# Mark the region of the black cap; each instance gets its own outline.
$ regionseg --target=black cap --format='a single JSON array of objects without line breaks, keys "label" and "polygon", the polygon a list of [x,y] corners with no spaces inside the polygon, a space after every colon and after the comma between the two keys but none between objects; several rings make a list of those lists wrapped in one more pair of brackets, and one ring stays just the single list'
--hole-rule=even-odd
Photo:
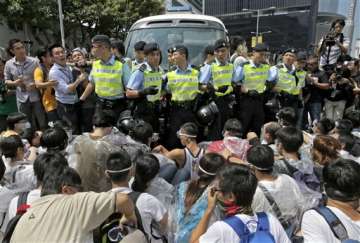
[{"label": "black cap", "polygon": [[188,50],[186,46],[182,45],[177,45],[173,47],[172,50],[174,52],[188,52]]},{"label": "black cap", "polygon": [[173,51],[174,47],[169,47],[167,51],[169,53],[173,53]]},{"label": "black cap", "polygon": [[204,50],[204,54],[206,55],[211,54],[209,55],[214,55],[214,46],[213,45],[210,45],[206,46]]},{"label": "black cap", "polygon": [[147,55],[153,51],[155,51],[160,50],[160,46],[157,43],[153,42],[154,43],[147,43],[144,47],[144,54]]},{"label": "black cap", "polygon": [[262,43],[259,43],[252,49],[256,52],[267,52],[268,50],[268,46],[266,44]]},{"label": "black cap", "polygon": [[215,50],[225,47],[227,48],[229,46],[227,41],[223,39],[220,39],[215,42],[214,47]]},{"label": "black cap", "polygon": [[297,54],[297,60],[300,61],[305,61],[307,58],[307,53],[303,51],[299,52]]},{"label": "black cap", "polygon": [[106,44],[110,46],[111,45],[110,38],[106,35],[97,35],[93,37],[91,41],[93,43],[102,43]]},{"label": "black cap", "polygon": [[146,44],[147,43],[143,41],[139,41],[135,43],[134,47],[135,51],[144,51],[144,48]]},{"label": "black cap", "polygon": [[288,48],[284,50],[283,54],[290,53],[297,54],[297,50],[294,48]]}]

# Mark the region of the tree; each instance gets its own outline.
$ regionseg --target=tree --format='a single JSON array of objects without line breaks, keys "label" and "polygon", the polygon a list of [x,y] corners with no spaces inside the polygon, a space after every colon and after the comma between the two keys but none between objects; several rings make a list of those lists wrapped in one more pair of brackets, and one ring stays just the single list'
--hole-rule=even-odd
[{"label": "tree", "polygon": [[[163,11],[163,0],[63,0],[64,27],[68,45],[72,47],[80,45],[84,45],[89,41],[90,37],[98,33],[107,34],[113,37],[125,38],[128,29],[135,21],[143,17],[159,14]],[[12,29],[16,31],[26,28],[40,45],[48,44],[53,41],[60,41],[60,37],[57,0],[2,0],[0,3],[0,21],[5,23]]]}]

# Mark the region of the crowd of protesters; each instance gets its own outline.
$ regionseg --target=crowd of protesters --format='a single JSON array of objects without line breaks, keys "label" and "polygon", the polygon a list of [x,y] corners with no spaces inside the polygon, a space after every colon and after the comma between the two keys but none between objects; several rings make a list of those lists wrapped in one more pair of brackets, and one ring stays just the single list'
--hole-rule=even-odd
[{"label": "crowd of protesters", "polygon": [[320,40],[319,49],[311,56],[288,47],[277,63],[270,63],[266,56],[268,49],[265,44],[257,44],[250,53],[241,37],[233,37],[229,43],[224,39],[214,41],[214,46],[204,47],[204,65],[194,68],[188,60],[188,49],[182,43],[168,48],[169,67],[165,70],[160,66],[163,53],[156,43],[137,42],[135,46],[135,57],[126,57],[123,42],[101,35],[92,38],[91,53],[80,47],[67,53],[61,45],[56,44],[38,50],[36,57],[27,56],[22,40],[14,39],[9,41],[8,51],[12,58],[0,61],[0,152],[0,238],[5,242],[172,242],[180,243],[295,242],[337,243],[347,241],[360,242],[360,74],[359,59],[347,55],[348,41],[341,32],[345,24],[342,20],[335,20],[330,33]]}]

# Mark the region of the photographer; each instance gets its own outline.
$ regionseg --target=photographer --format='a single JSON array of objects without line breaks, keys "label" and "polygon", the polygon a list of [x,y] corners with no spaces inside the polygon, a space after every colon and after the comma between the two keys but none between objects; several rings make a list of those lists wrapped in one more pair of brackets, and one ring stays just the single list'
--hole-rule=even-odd
[{"label": "photographer", "polygon": [[[81,132],[90,132],[92,129],[92,118],[94,114],[96,99],[94,92],[93,92],[81,103],[80,108],[81,114],[79,117],[79,122],[81,125]],[[91,67],[92,63],[87,62],[86,58],[86,54],[83,49],[78,47],[72,51],[72,59],[75,65],[72,69],[72,73],[75,80],[82,74],[88,76],[91,71]],[[83,83],[76,88],[79,97],[81,97],[87,86],[88,82],[86,79]]]},{"label": "photographer", "polygon": [[320,67],[326,71],[331,72],[335,67],[337,60],[342,54],[346,54],[348,50],[349,44],[349,40],[343,35],[342,31],[345,25],[345,21],[341,19],[336,19],[332,24],[329,32],[321,39],[319,43],[319,47],[317,51],[320,58]]},{"label": "photographer", "polygon": [[329,94],[325,100],[325,110],[326,118],[331,119],[335,121],[341,119],[342,119],[346,103],[348,99],[352,97],[353,91],[353,85],[350,79],[351,73],[349,69],[345,66],[341,59],[339,60],[336,66],[335,72],[331,75],[329,79],[330,83],[330,87]]},{"label": "photographer", "polygon": [[6,121],[9,114],[17,111],[16,99],[15,90],[8,90],[4,79],[4,74],[5,60],[0,59],[0,133],[6,130],[7,125]]}]

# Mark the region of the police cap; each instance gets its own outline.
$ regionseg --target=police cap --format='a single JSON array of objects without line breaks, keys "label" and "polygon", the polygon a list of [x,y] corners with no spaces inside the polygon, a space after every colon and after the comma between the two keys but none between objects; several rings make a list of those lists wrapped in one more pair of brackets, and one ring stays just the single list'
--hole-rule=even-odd
[{"label": "police cap", "polygon": [[224,39],[220,39],[216,41],[214,45],[214,47],[215,51],[219,49],[224,47],[227,48],[229,46],[226,40]]},{"label": "police cap", "polygon": [[135,51],[144,51],[144,48],[146,44],[147,43],[143,41],[139,41],[135,43],[134,47]]},{"label": "police cap", "polygon": [[160,50],[160,48],[158,44],[154,42],[150,43],[147,43],[144,47],[144,54],[147,55],[154,51]]},{"label": "police cap", "polygon": [[268,46],[263,43],[260,43],[256,44],[256,45],[253,50],[256,52],[267,52],[268,50]]},{"label": "police cap", "polygon": [[297,50],[294,48],[288,48],[284,50],[283,54],[285,55],[287,53],[291,53],[296,55],[297,54]]},{"label": "police cap", "polygon": [[303,61],[307,59],[307,55],[306,52],[300,51],[302,52],[298,52],[297,55],[297,60],[299,61]]},{"label": "police cap", "polygon": [[97,35],[93,37],[91,41],[93,43],[101,43],[105,44],[109,46],[111,45],[110,38],[106,35]]}]

